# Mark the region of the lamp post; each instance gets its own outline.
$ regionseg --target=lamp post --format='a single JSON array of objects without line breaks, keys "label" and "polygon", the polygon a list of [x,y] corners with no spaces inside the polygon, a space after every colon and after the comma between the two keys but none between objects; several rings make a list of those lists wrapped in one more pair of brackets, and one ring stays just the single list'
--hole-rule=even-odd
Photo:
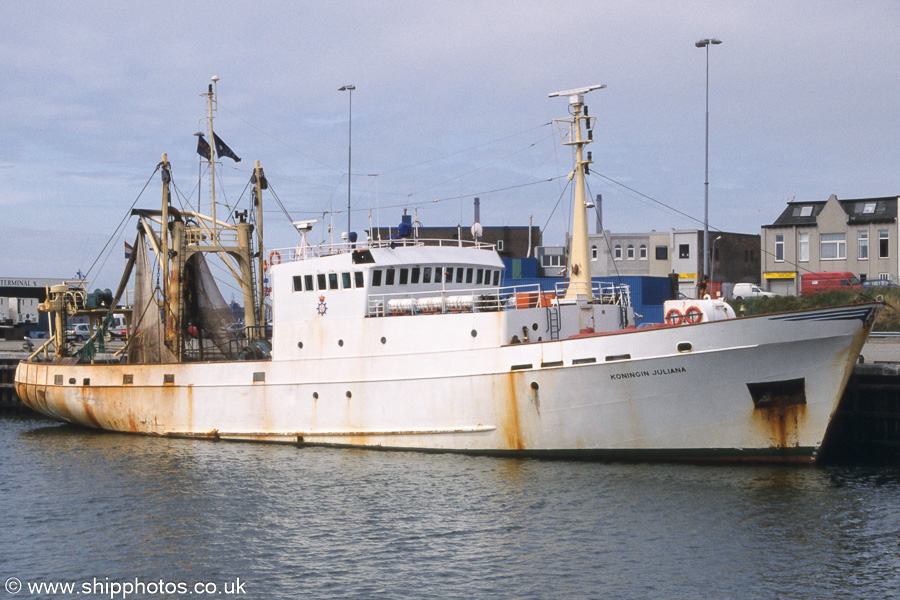
[{"label": "lamp post", "polygon": [[710,258],[711,275],[709,284],[711,293],[710,296],[715,300],[714,279],[715,253],[715,248],[717,241],[721,240],[721,236],[717,236],[715,240],[713,240],[712,247],[712,255]]},{"label": "lamp post", "polygon": [[714,38],[710,39],[704,39],[694,43],[697,48],[706,48],[706,128],[705,151],[705,191],[704,234],[704,255],[703,274],[709,276],[709,259],[708,255],[709,245],[709,229],[708,225],[709,209],[709,179],[708,175],[709,149],[709,46],[721,44],[721,40]]},{"label": "lamp post", "polygon": [[351,229],[350,223],[351,213],[351,175],[352,153],[352,91],[355,90],[355,85],[346,85],[341,87],[338,91],[349,91],[348,146],[348,194],[347,217],[347,235],[349,240]]}]

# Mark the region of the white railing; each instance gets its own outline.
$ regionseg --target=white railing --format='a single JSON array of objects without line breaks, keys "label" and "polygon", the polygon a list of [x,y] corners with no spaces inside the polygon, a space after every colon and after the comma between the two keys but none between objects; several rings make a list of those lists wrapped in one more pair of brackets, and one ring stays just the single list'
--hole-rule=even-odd
[{"label": "white railing", "polygon": [[[566,284],[558,284],[556,292],[543,291],[538,283],[520,286],[488,287],[462,290],[454,289],[437,293],[433,290],[413,293],[371,294],[368,298],[367,316],[374,317],[425,314],[441,314],[461,312],[491,312],[541,307],[551,308],[567,302],[564,300]],[[592,302],[615,305],[626,307],[630,305],[630,293],[627,285],[596,283],[592,286]]]},{"label": "white railing", "polygon": [[367,249],[427,246],[432,247],[463,247],[491,251],[495,250],[495,245],[486,243],[463,240],[435,239],[418,239],[406,238],[391,240],[376,240],[356,243],[344,242],[331,244],[311,245],[274,249],[269,254],[270,259],[276,255],[281,262],[291,262]]}]

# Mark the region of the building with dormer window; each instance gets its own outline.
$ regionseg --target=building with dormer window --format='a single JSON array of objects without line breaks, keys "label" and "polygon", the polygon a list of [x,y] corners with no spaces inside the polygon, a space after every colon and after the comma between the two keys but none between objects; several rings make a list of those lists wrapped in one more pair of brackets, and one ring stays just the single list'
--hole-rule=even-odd
[{"label": "building with dormer window", "polygon": [[802,275],[806,273],[825,272],[853,272],[862,281],[873,279],[897,280],[899,271],[898,248],[897,196],[875,198],[839,200],[834,194],[825,201],[790,201],[780,216],[770,225],[763,226],[761,234],[762,274],[763,286],[770,291],[781,294],[799,294]]}]

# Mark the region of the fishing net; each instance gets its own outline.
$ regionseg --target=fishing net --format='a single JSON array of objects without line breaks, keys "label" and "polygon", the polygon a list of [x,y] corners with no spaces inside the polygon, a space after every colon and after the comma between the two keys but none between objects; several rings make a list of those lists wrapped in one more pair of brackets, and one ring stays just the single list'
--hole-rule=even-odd
[{"label": "fishing net", "polygon": [[234,336],[236,320],[231,309],[221,293],[209,268],[208,262],[202,253],[196,253],[189,258],[185,266],[185,309],[187,322],[195,328],[201,350],[202,360],[233,359],[236,348],[230,343]]},{"label": "fishing net", "polygon": [[145,234],[142,230],[133,251],[136,252],[135,265],[135,286],[133,308],[133,323],[134,333],[130,345],[128,354],[129,362],[150,364],[176,362],[176,355],[165,345],[165,334],[161,318],[160,307],[156,297],[152,271],[150,265]]}]

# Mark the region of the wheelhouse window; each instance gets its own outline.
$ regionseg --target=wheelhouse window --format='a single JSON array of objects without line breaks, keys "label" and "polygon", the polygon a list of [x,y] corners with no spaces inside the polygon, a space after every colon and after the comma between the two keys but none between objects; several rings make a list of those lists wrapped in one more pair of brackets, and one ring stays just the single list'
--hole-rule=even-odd
[{"label": "wheelhouse window", "polygon": [[354,288],[360,288],[364,287],[364,276],[363,272],[359,271],[354,271]]},{"label": "wheelhouse window", "polygon": [[435,267],[434,274],[434,282],[437,283],[441,283],[443,279],[442,274],[443,276],[444,269],[441,267]]},{"label": "wheelhouse window", "polygon": [[498,269],[498,271],[494,271],[493,282],[493,286],[497,287],[500,283],[500,277],[501,273]]},{"label": "wheelhouse window", "polygon": [[349,272],[346,272],[342,273],[342,283],[343,289],[350,289],[351,287],[351,275]]},{"label": "wheelhouse window", "polygon": [[372,271],[372,287],[380,287],[382,282],[382,270],[377,269]]},{"label": "wheelhouse window", "polygon": [[432,268],[431,267],[427,267],[423,269],[422,279],[422,283],[427,284],[431,283]]},{"label": "wheelhouse window", "polygon": [[335,273],[328,274],[329,284],[329,289],[334,290],[338,289],[338,275],[339,274]]},{"label": "wheelhouse window", "polygon": [[476,274],[476,282],[475,280],[476,285],[482,285],[483,281],[483,277],[484,271],[483,269],[477,269]]},{"label": "wheelhouse window", "polygon": [[460,285],[463,281],[464,272],[464,268],[460,267],[457,267],[456,270],[456,280],[455,278],[456,283],[460,283]]},{"label": "wheelhouse window", "polygon": [[471,267],[466,269],[466,283],[470,285],[473,281],[473,267],[472,269]]},{"label": "wheelhouse window", "polygon": [[823,260],[841,260],[846,259],[846,235],[843,233],[835,233],[831,234],[820,234],[820,258]]},{"label": "wheelhouse window", "polygon": [[317,274],[317,278],[318,290],[327,290],[327,278],[325,274]]},{"label": "wheelhouse window", "polygon": [[395,280],[395,276],[396,270],[392,268],[386,270],[385,279],[385,285],[390,286],[394,285]]},{"label": "wheelhouse window", "polygon": [[411,284],[418,284],[420,279],[421,269],[418,267],[413,267],[411,270]]},{"label": "wheelhouse window", "polygon": [[302,276],[294,276],[293,279],[293,291],[295,292],[299,292],[303,291],[302,282]]},{"label": "wheelhouse window", "polygon": [[878,230],[879,258],[889,258],[889,230],[885,229],[880,229],[882,230]]},{"label": "wheelhouse window", "polygon": [[775,234],[775,262],[784,262],[784,234]]}]

